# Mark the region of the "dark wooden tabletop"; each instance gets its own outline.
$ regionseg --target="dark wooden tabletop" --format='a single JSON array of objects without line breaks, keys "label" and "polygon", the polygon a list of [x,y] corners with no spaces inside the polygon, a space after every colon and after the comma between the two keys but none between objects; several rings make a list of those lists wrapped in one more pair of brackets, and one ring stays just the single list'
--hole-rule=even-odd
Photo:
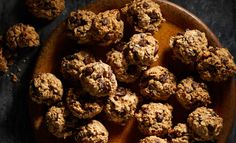
[{"label": "dark wooden tabletop", "polygon": [[[27,100],[28,84],[37,55],[41,48],[37,49],[25,50],[19,51],[18,55],[15,56],[15,64],[10,67],[10,71],[5,74],[0,74],[0,143],[33,143],[35,142],[29,122]],[[213,31],[220,40],[224,47],[228,48],[234,57],[236,57],[236,0],[170,0],[173,2],[180,5],[193,13],[205,22]],[[69,12],[85,5],[92,1],[90,0],[66,0],[66,8],[60,17],[49,23],[40,22],[31,17],[27,11],[24,4],[24,0],[0,0],[0,35],[3,35],[10,26],[16,23],[21,22],[35,26],[37,30],[40,33],[41,41],[44,42],[52,31],[58,24],[60,22],[65,19]],[[227,143],[236,143],[236,121],[235,123],[232,132]],[[15,73],[19,78],[18,83],[11,82],[11,73]]]}]

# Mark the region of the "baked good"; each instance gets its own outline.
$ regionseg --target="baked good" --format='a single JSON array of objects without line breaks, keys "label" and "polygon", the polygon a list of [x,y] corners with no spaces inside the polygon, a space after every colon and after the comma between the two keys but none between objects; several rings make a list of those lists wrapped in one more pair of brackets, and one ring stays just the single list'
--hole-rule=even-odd
[{"label": "baked good", "polygon": [[169,130],[168,132],[168,136],[170,139],[170,143],[189,143],[191,142],[190,137],[190,136],[187,125],[183,123],[178,123],[174,128]]},{"label": "baked good", "polygon": [[144,73],[140,81],[140,91],[141,95],[155,101],[156,100],[167,100],[171,95],[175,93],[176,88],[176,84],[175,77],[167,68],[159,66],[155,66],[153,67],[152,67],[146,71]]},{"label": "baked good", "polygon": [[87,91],[90,95],[100,97],[108,96],[110,94],[116,91],[117,85],[117,83],[115,75],[114,75],[110,66],[100,61],[101,62],[97,62],[86,65],[82,71],[81,78],[81,83],[85,91]]},{"label": "baked good", "polygon": [[86,93],[83,93],[82,89],[76,89],[70,88],[67,93],[66,102],[69,109],[74,116],[80,119],[90,119],[94,117],[100,113],[102,113],[101,112],[103,108],[102,104],[99,100],[94,97],[92,97]]},{"label": "baked good", "polygon": [[137,32],[153,32],[158,31],[158,30],[160,26],[165,20],[162,16],[161,10],[159,4],[152,0],[133,0],[133,1],[126,5],[122,10],[124,14],[129,25],[134,26],[134,30]]},{"label": "baked good", "polygon": [[129,90],[128,88],[118,87],[115,93],[110,95],[109,96],[106,104],[105,105],[104,110],[107,119],[115,123],[122,125],[126,125],[127,121],[133,117],[135,113],[137,106],[138,102],[138,98],[135,93]]},{"label": "baked good", "polygon": [[136,113],[136,119],[138,123],[138,127],[141,133],[148,136],[156,135],[157,136],[162,137],[168,133],[168,131],[172,126],[172,113],[173,107],[168,104],[156,103],[154,103],[150,102],[152,103],[142,105],[140,110]]},{"label": "baked good", "polygon": [[26,0],[26,4],[28,8],[28,9],[31,13],[33,15],[38,18],[40,18],[48,20],[52,20],[60,15],[65,8],[65,0]]},{"label": "baked good", "polygon": [[96,120],[91,120],[86,124],[82,126],[79,128],[77,133],[76,134],[75,139],[77,143],[106,143],[108,142],[108,138],[109,134],[107,130],[102,123]]},{"label": "baked good", "polygon": [[191,77],[187,77],[187,78],[182,80],[177,86],[176,94],[176,98],[181,105],[186,109],[191,110],[196,108],[199,107],[203,106],[207,106],[211,103],[211,99],[207,89],[207,85],[204,83],[197,82]]},{"label": "baked good", "polygon": [[54,75],[50,73],[40,73],[42,74],[38,74],[31,80],[30,84],[29,93],[33,101],[39,104],[44,104],[51,105],[58,102],[62,100],[63,92],[63,86],[60,80]]},{"label": "baked good", "polygon": [[217,113],[213,111],[214,110],[209,108],[203,107],[199,107],[191,113],[189,115],[187,120],[188,126],[192,134],[194,139],[197,141],[201,141],[205,142],[208,141],[212,141],[216,140],[220,133],[223,127],[223,120]]},{"label": "baked good", "polygon": [[63,76],[67,79],[70,79],[76,81],[80,79],[80,76],[83,69],[86,65],[91,63],[96,62],[96,61],[93,55],[90,53],[86,51],[81,51],[76,53],[75,53],[71,55],[67,56],[62,59],[61,66],[61,72]]},{"label": "baked good", "polygon": [[236,72],[236,66],[234,62],[233,57],[230,53],[226,48],[222,48],[214,47],[210,46],[208,49],[209,51],[209,55],[205,57],[203,58],[205,59],[200,60],[197,65],[197,70],[199,73],[201,78],[204,80],[208,81],[221,82],[226,80],[233,76]]},{"label": "baked good", "polygon": [[35,28],[29,25],[21,24],[23,23],[18,23],[9,28],[6,34],[6,40],[8,47],[14,49],[18,48],[33,47],[38,47],[40,44],[39,36],[37,32],[36,33]]},{"label": "baked good", "polygon": [[80,44],[84,44],[89,43],[93,41],[92,36],[91,27],[92,29],[93,21],[95,17],[96,16],[94,12],[86,10],[78,10],[76,11],[72,11],[68,17],[66,21],[67,30],[67,34],[73,39],[75,40]]},{"label": "baked good", "polygon": [[139,139],[139,143],[167,143],[167,140],[165,139],[159,138],[161,137],[153,136],[149,136],[144,138],[140,140]]}]

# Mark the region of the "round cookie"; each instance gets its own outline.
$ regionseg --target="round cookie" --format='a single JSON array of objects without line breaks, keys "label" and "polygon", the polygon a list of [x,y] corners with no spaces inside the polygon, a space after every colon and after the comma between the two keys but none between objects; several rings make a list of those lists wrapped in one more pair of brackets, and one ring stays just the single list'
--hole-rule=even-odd
[{"label": "round cookie", "polygon": [[226,48],[211,47],[207,48],[209,49],[210,54],[202,60],[198,62],[197,67],[197,71],[199,72],[200,76],[203,80],[210,81],[219,82],[227,80],[228,78],[233,76],[236,72],[236,66],[234,62],[233,56],[230,53]]},{"label": "round cookie", "polygon": [[82,71],[81,78],[81,83],[85,91],[87,91],[90,95],[100,97],[108,96],[110,94],[116,91],[117,85],[116,77],[115,76],[112,71],[110,66],[100,61],[101,62],[97,62],[86,65]]},{"label": "round cookie", "polygon": [[180,123],[178,123],[174,128],[169,130],[168,133],[168,137],[170,137],[170,142],[173,143],[190,143],[191,141],[190,142],[189,132],[186,124]]},{"label": "round cookie", "polygon": [[106,58],[107,56],[107,62],[111,67],[114,73],[115,74],[118,81],[126,83],[132,83],[136,81],[140,76],[141,74],[141,70],[137,65],[133,64],[129,64],[124,57],[124,56],[123,52],[118,51],[114,49],[111,49],[113,50],[108,53],[107,52]]},{"label": "round cookie", "polygon": [[46,114],[45,119],[47,127],[50,133],[51,133],[55,136],[59,138],[64,138],[64,139],[72,135],[73,130],[74,130],[77,128],[78,120],[71,116],[67,110],[62,106],[56,107],[58,106],[52,106],[48,111]]},{"label": "round cookie", "polygon": [[39,104],[44,104],[51,105],[58,102],[62,100],[63,92],[63,86],[60,80],[54,75],[50,73],[42,73],[37,75],[31,80],[30,84],[29,93],[33,101]]},{"label": "round cookie", "polygon": [[189,114],[187,121],[188,125],[189,128],[193,135],[193,138],[197,141],[201,141],[205,142],[208,141],[212,141],[216,140],[221,131],[223,127],[223,119],[212,110],[214,109],[210,109],[205,107],[200,107],[196,109],[196,110]]},{"label": "round cookie", "polygon": [[169,104],[155,103],[148,103],[150,104],[146,104],[142,105],[141,109],[135,114],[137,122],[138,122],[138,127],[140,131],[141,132],[145,135],[149,135],[150,136],[155,135],[161,137],[167,134],[172,125],[172,110],[173,110],[172,106],[168,105]]},{"label": "round cookie", "polygon": [[90,53],[85,51],[81,51],[72,55],[67,56],[62,59],[61,66],[61,72],[64,77],[68,79],[77,80],[81,79],[80,78],[81,73],[83,69],[86,65],[97,61],[95,60],[94,56]]},{"label": "round cookie", "polygon": [[139,143],[167,143],[167,140],[165,139],[159,138],[161,137],[153,136],[149,136],[144,138],[140,140],[139,139]]},{"label": "round cookie", "polygon": [[28,9],[35,17],[44,19],[48,20],[52,20],[61,14],[62,12],[65,8],[65,0],[26,0],[26,4],[28,8]]},{"label": "round cookie", "polygon": [[167,70],[169,69],[160,66],[157,66],[153,67],[144,72],[140,82],[140,93],[145,97],[149,98],[153,100],[167,100],[171,95],[175,93],[176,88],[176,84],[175,77],[172,73]]},{"label": "round cookie", "polygon": [[176,96],[175,96],[178,101],[185,109],[190,110],[194,109],[198,107],[205,106],[209,105],[211,103],[211,99],[207,90],[207,85],[204,83],[199,83],[195,81],[194,80],[192,77],[186,77],[188,78],[184,79],[177,85]]},{"label": "round cookie", "polygon": [[114,94],[110,95],[109,96],[106,104],[104,108],[104,111],[106,115],[107,119],[115,123],[117,123],[121,125],[126,125],[126,124],[130,118],[131,119],[134,115],[137,107],[138,102],[138,98],[135,93],[130,91],[129,89],[121,87],[119,87]]},{"label": "round cookie", "polygon": [[91,30],[93,23],[93,21],[96,15],[92,11],[83,10],[79,10],[71,12],[66,21],[67,30],[68,36],[75,40],[80,44],[84,44],[87,43],[92,42],[92,34]]},{"label": "round cookie", "polygon": [[18,23],[9,28],[6,34],[6,40],[8,47],[14,49],[18,48],[33,47],[38,47],[40,44],[39,36],[37,32],[36,33],[35,28],[29,25],[21,24],[23,23]]},{"label": "round cookie", "polygon": [[118,42],[123,38],[124,24],[120,17],[120,13],[119,10],[115,9],[111,10],[109,10],[100,13],[95,17],[93,27],[93,40],[95,40],[99,45],[104,46],[108,46],[112,44],[114,44]]},{"label": "round cookie", "polygon": [[126,17],[127,22],[132,26],[134,26],[134,30],[137,32],[153,32],[158,31],[158,30],[160,26],[165,20],[162,16],[161,10],[159,5],[155,2],[152,0],[135,0],[125,6],[122,10],[124,14]]},{"label": "round cookie", "polygon": [[170,42],[170,46],[172,49],[174,57],[186,64],[194,64],[194,63],[199,61],[201,58],[207,54],[208,54],[208,48],[207,50],[208,41],[206,37],[205,33],[201,32],[198,30],[186,30],[186,32],[184,33],[180,33],[176,36],[171,37]]},{"label": "round cookie", "polygon": [[101,112],[103,108],[100,102],[93,97],[92,97],[85,93],[86,94],[81,93],[84,91],[79,91],[79,89],[74,89],[70,88],[68,91],[66,99],[66,102],[69,109],[74,116],[80,119],[90,119],[94,117],[100,113],[102,113]]},{"label": "round cookie", "polygon": [[158,57],[158,51],[159,47],[158,42],[150,33],[138,33],[140,34],[135,34],[131,37],[129,42],[128,42],[126,47],[124,51],[125,58],[127,59],[128,63],[139,65],[145,68],[145,67],[149,66],[156,61],[157,61]]},{"label": "round cookie", "polygon": [[75,139],[77,143],[106,143],[108,142],[108,138],[109,134],[107,130],[104,126],[103,124],[96,120],[92,120],[87,124],[80,127],[76,135]]}]

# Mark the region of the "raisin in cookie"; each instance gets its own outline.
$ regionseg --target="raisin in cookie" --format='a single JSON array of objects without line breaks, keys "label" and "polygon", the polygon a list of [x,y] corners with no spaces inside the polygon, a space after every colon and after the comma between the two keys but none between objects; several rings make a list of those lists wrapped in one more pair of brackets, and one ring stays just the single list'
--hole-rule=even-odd
[{"label": "raisin in cookie", "polygon": [[23,23],[19,23],[15,25],[14,25],[8,29],[7,33],[6,34],[6,40],[8,47],[12,48],[13,49],[19,48],[32,47],[36,47],[40,45],[39,35],[38,34],[35,30],[35,28],[29,25],[21,24]]},{"label": "raisin in cookie", "polygon": [[83,69],[86,65],[91,63],[96,62],[96,61],[93,55],[90,53],[86,51],[81,51],[72,55],[67,56],[62,59],[61,66],[61,72],[64,77],[68,79],[77,80],[81,79],[80,78],[81,73]]},{"label": "raisin in cookie", "polygon": [[197,108],[197,107],[206,106],[211,103],[211,99],[207,90],[207,85],[203,83],[196,82],[192,77],[188,77],[188,78],[182,80],[177,86],[176,94],[176,98],[182,106],[186,109],[191,110]]},{"label": "raisin in cookie", "polygon": [[205,33],[201,32],[198,30],[186,30],[186,32],[184,33],[180,33],[176,36],[173,36],[170,40],[170,47],[172,48],[174,57],[186,64],[193,64],[198,61],[204,56],[208,53],[207,44],[208,46],[208,41],[205,35]]},{"label": "raisin in cookie", "polygon": [[190,139],[189,133],[187,125],[182,123],[178,123],[174,128],[169,130],[168,132],[168,136],[170,139],[170,143],[189,143],[191,142]]},{"label": "raisin in cookie", "polygon": [[176,84],[175,77],[168,69],[160,66],[157,66],[153,67],[144,72],[140,82],[140,93],[145,97],[149,98],[153,100],[167,100],[171,95],[175,93],[176,88]]},{"label": "raisin in cookie", "polygon": [[82,126],[79,128],[77,133],[75,137],[75,139],[77,143],[106,143],[108,142],[108,138],[109,134],[107,130],[104,126],[103,124],[96,120],[91,120],[93,121],[90,121],[86,124]]},{"label": "raisin in cookie", "polygon": [[86,65],[82,71],[81,78],[81,83],[85,91],[86,91],[93,96],[102,97],[107,96],[112,93],[116,91],[117,85],[117,83],[115,75],[114,75],[110,66],[100,61],[101,62],[97,62]]},{"label": "raisin in cookie", "polygon": [[137,32],[153,32],[158,31],[158,30],[160,26],[165,20],[162,16],[161,10],[159,5],[155,2],[152,0],[135,0],[125,6],[122,10],[125,16],[127,21],[129,24],[130,25],[134,26],[134,30]]},{"label": "raisin in cookie", "polygon": [[129,89],[121,87],[119,87],[114,94],[110,95],[104,108],[105,113],[108,119],[109,120],[115,123],[122,124],[120,125],[125,125],[129,119],[130,119],[133,117],[137,107],[138,102],[138,98],[135,93],[130,91]]},{"label": "raisin in cookie", "polygon": [[212,141],[216,140],[220,133],[223,127],[223,119],[212,110],[214,109],[210,109],[205,107],[200,107],[196,109],[196,110],[189,114],[187,121],[189,129],[190,129],[193,135],[193,138],[197,141]]},{"label": "raisin in cookie", "polygon": [[114,44],[118,42],[122,39],[123,35],[124,28],[124,24],[120,17],[120,13],[119,10],[115,9],[111,10],[109,10],[100,13],[95,17],[93,27],[93,40],[95,40],[99,45],[104,46],[108,46],[112,44]]},{"label": "raisin in cookie", "polygon": [[159,45],[157,40],[149,33],[138,33],[140,34],[135,34],[131,37],[129,42],[128,42],[126,47],[124,51],[125,57],[129,63],[139,65],[145,68],[145,67],[149,66],[156,61],[157,61],[158,57],[158,53]]},{"label": "raisin in cookie", "polygon": [[91,96],[83,92],[82,90],[70,88],[67,93],[66,102],[69,109],[74,116],[80,119],[90,119],[94,117],[100,113],[102,113],[101,112],[103,108],[101,103],[95,97],[91,97]]},{"label": "raisin in cookie", "polygon": [[51,105],[58,102],[62,100],[63,92],[63,86],[61,81],[54,75],[50,73],[42,73],[37,75],[31,80],[30,84],[29,93],[31,97],[32,100],[39,104],[44,104]]},{"label": "raisin in cookie", "polygon": [[35,17],[44,19],[48,20],[52,20],[61,14],[62,12],[65,8],[65,0],[26,0],[26,4],[28,8],[28,9]]},{"label": "raisin in cookie", "polygon": [[155,103],[148,103],[150,104],[146,104],[142,105],[141,109],[136,113],[136,119],[138,123],[138,127],[140,131],[141,132],[145,135],[154,135],[162,137],[162,136],[166,135],[169,129],[171,128],[172,124],[172,110],[173,110],[172,106],[168,105],[169,104]]},{"label": "raisin in cookie", "polygon": [[165,139],[159,138],[161,137],[153,136],[149,136],[144,138],[140,140],[139,139],[139,143],[167,143],[167,140]]},{"label": "raisin in cookie", "polygon": [[233,57],[230,53],[226,48],[210,47],[209,46],[209,50],[210,54],[202,60],[198,62],[197,67],[197,71],[199,72],[200,76],[203,80],[210,81],[219,82],[227,80],[229,77],[233,76],[236,72],[236,66],[234,62]]},{"label": "raisin in cookie", "polygon": [[82,10],[79,10],[71,12],[67,19],[66,24],[67,28],[67,32],[69,36],[70,37],[75,40],[80,44],[82,44],[89,43],[93,41],[92,38],[92,34],[91,30],[93,23],[93,21],[96,15],[92,11]]}]

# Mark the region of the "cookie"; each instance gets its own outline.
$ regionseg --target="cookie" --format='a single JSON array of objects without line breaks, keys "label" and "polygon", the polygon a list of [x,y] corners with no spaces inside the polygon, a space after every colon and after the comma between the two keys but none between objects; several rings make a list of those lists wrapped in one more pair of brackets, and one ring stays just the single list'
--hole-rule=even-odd
[{"label": "cookie", "polygon": [[70,79],[76,81],[80,79],[80,76],[83,69],[86,65],[91,63],[96,62],[96,61],[93,55],[90,53],[86,51],[81,51],[72,55],[67,56],[62,59],[61,66],[61,72],[63,76],[67,79]]},{"label": "cookie", "polygon": [[102,113],[101,112],[103,108],[102,103],[97,99],[93,97],[92,97],[86,93],[82,93],[84,92],[80,89],[76,89],[70,88],[67,93],[66,102],[69,109],[74,116],[80,119],[90,119],[94,117],[100,113]]},{"label": "cookie", "polygon": [[185,109],[190,110],[194,109],[198,107],[204,106],[208,106],[211,102],[211,98],[210,97],[207,89],[207,85],[205,83],[201,83],[194,81],[195,80],[191,77],[186,77],[188,78],[184,79],[177,85],[176,96],[175,96],[178,101]]},{"label": "cookie", "polygon": [[14,25],[8,29],[7,33],[6,34],[6,40],[8,47],[14,49],[18,48],[33,47],[38,47],[40,44],[39,36],[37,32],[36,33],[35,28],[29,25],[21,24],[23,23],[19,23],[15,25]]},{"label": "cookie", "polygon": [[93,21],[95,17],[96,16],[94,12],[86,10],[79,10],[71,12],[66,21],[67,33],[69,36],[70,37],[75,40],[80,44],[83,44],[90,43],[93,41],[92,37],[92,33],[91,31],[93,23]]},{"label": "cookie", "polygon": [[138,123],[138,127],[141,133],[148,136],[157,135],[155,136],[161,137],[165,136],[168,132],[172,125],[172,112],[173,108],[169,104],[155,103],[148,103],[150,104],[146,104],[142,105],[141,109],[136,113],[136,119]]},{"label": "cookie", "polygon": [[227,49],[225,48],[211,47],[211,46],[207,49],[209,49],[210,54],[200,61],[198,62],[197,66],[197,70],[199,73],[201,78],[206,81],[221,82],[226,80],[233,76],[236,72],[236,66],[234,62],[234,58],[233,57]]},{"label": "cookie", "polygon": [[91,120],[93,121],[90,121],[86,124],[80,127],[77,132],[75,138],[76,142],[81,143],[106,143],[108,142],[108,138],[109,134],[107,130],[104,126],[103,124],[96,120]]},{"label": "cookie", "polygon": [[197,141],[201,141],[205,142],[208,141],[212,141],[216,140],[222,130],[223,126],[223,120],[217,113],[213,111],[214,110],[209,108],[203,107],[199,107],[191,113],[189,115],[187,120],[188,126],[191,131],[193,135],[193,138]]},{"label": "cookie", "polygon": [[190,136],[187,125],[183,123],[179,123],[172,129],[168,130],[168,136],[170,139],[170,143],[188,143],[192,142],[190,140]]},{"label": "cookie", "polygon": [[167,140],[165,139],[159,138],[161,137],[153,136],[149,136],[144,138],[140,140],[139,139],[139,143],[167,143]]},{"label": "cookie", "polygon": [[102,97],[107,96],[112,93],[116,91],[117,85],[117,83],[115,75],[114,75],[110,66],[100,61],[101,62],[97,62],[86,65],[82,71],[81,78],[81,83],[85,91],[87,91],[90,95],[98,97]]},{"label": "cookie", "polygon": [[108,98],[107,102],[104,108],[104,111],[106,115],[107,119],[115,123],[122,125],[126,125],[127,122],[133,117],[137,107],[138,102],[138,98],[135,93],[126,88],[120,87],[119,87],[114,94],[111,94]]},{"label": "cookie", "polygon": [[153,67],[144,72],[143,76],[141,77],[140,84],[140,91],[141,95],[155,101],[158,100],[167,100],[171,95],[175,93],[176,88],[176,84],[175,77],[168,69],[160,66],[157,66]]},{"label": "cookie", "polygon": [[63,86],[61,81],[54,75],[50,73],[42,73],[37,75],[31,80],[30,84],[29,93],[33,101],[39,104],[44,104],[51,105],[58,102],[62,100],[63,92]]},{"label": "cookie", "polygon": [[180,33],[176,36],[171,37],[170,42],[170,46],[173,52],[173,56],[181,61],[186,64],[193,64],[197,62],[204,56],[207,54],[208,54],[208,48],[207,50],[208,42],[205,33],[202,32],[198,30],[186,30],[185,33]]},{"label": "cookie", "polygon": [[141,33],[144,32],[153,32],[158,31],[158,30],[160,26],[165,20],[162,15],[161,10],[159,4],[158,4],[152,0],[133,0],[132,2],[128,4],[123,8],[122,7],[123,14],[124,14],[129,25],[134,26],[134,30]]}]

